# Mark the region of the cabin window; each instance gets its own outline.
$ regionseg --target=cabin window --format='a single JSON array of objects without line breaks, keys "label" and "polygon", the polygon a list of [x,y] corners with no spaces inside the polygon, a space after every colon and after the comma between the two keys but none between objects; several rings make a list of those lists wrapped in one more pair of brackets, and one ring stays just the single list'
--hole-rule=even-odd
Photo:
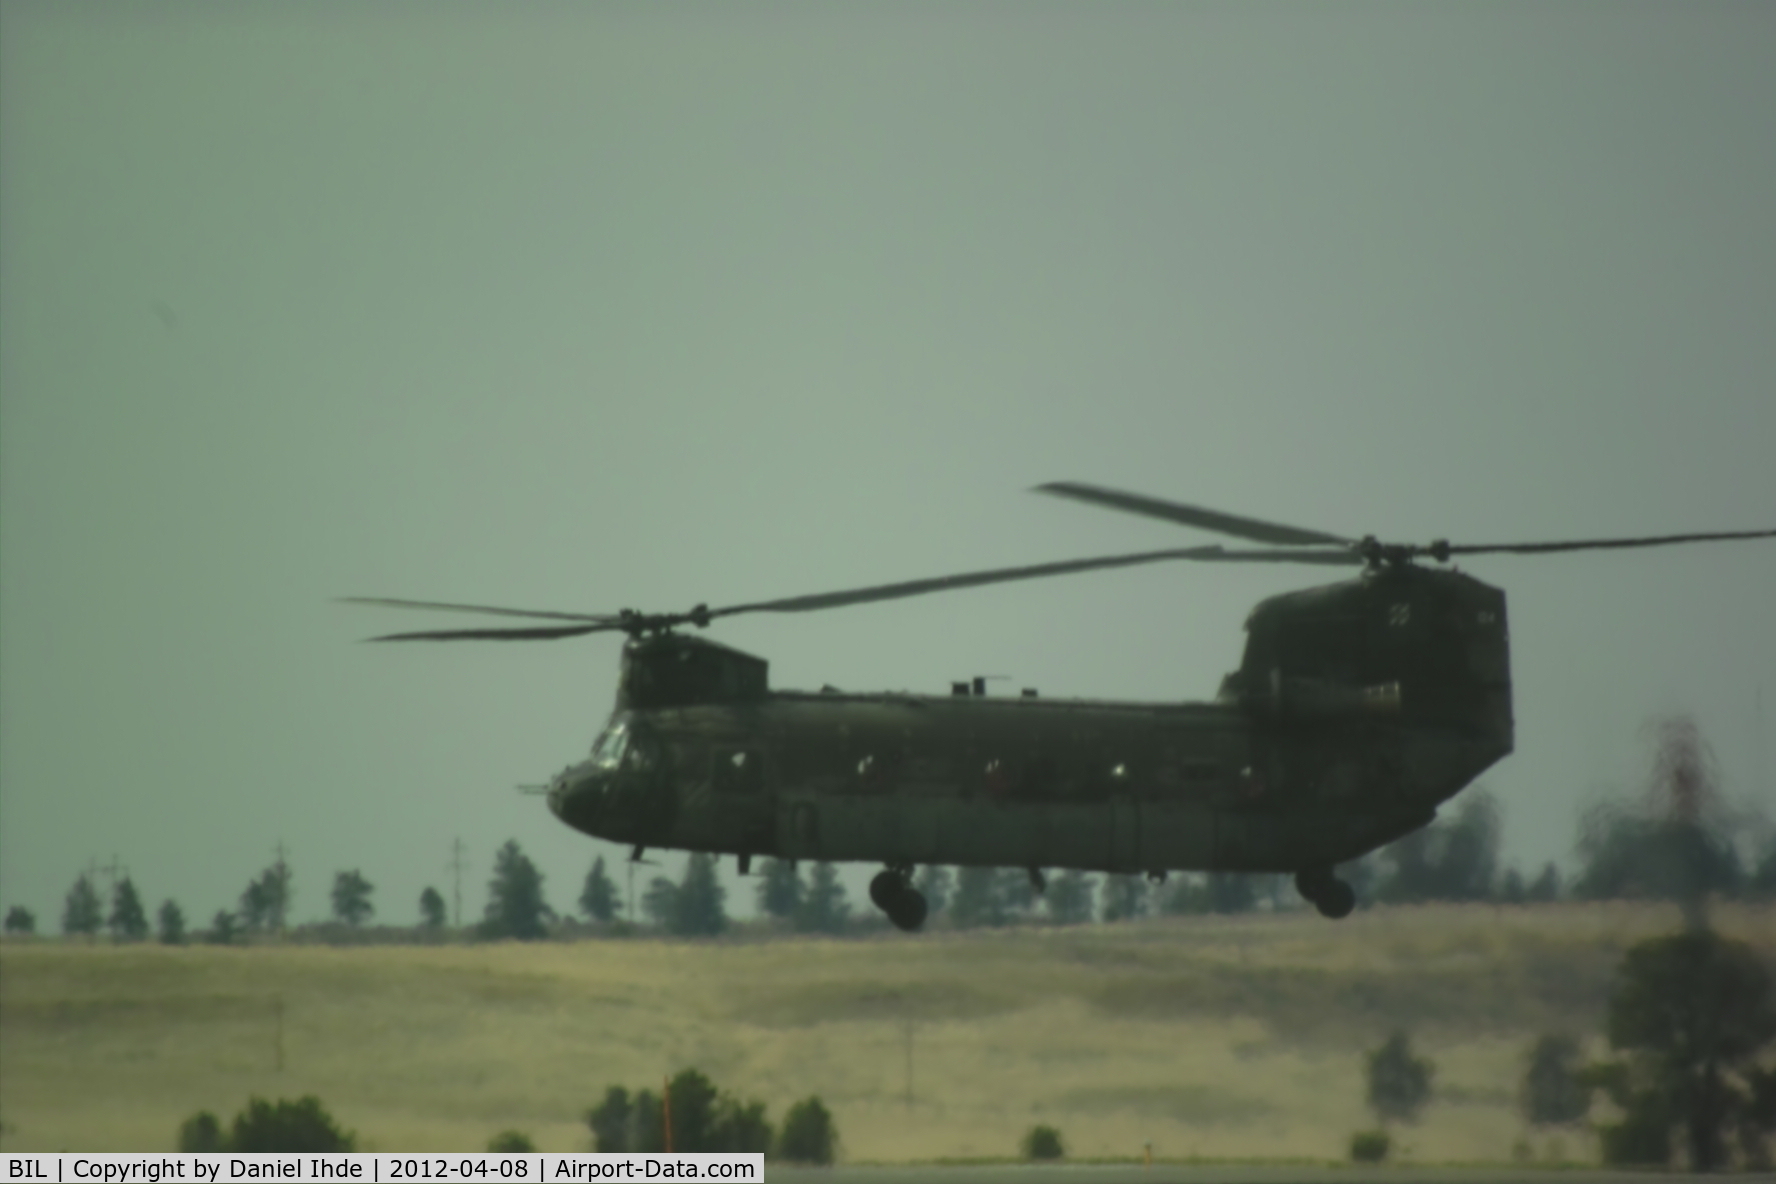
[{"label": "cabin window", "polygon": [[625,721],[616,721],[609,725],[595,742],[591,754],[591,761],[600,768],[613,769],[617,767],[621,760],[628,742],[628,728]]},{"label": "cabin window", "polygon": [[759,793],[763,787],[763,756],[756,750],[741,749],[737,750],[718,750],[714,755],[712,783],[717,793],[750,795]]}]

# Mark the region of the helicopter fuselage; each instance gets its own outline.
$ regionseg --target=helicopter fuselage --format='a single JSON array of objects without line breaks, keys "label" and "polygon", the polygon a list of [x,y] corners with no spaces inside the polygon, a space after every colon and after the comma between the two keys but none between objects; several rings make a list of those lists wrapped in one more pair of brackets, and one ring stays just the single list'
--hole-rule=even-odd
[{"label": "helicopter fuselage", "polygon": [[951,695],[770,691],[762,660],[702,639],[669,633],[632,640],[626,648],[617,708],[589,758],[551,782],[549,805],[564,822],[587,834],[636,846],[828,861],[870,861],[901,869],[932,863],[1133,872],[1326,870],[1428,823],[1438,806],[1513,747],[1503,592],[1459,573],[1404,567],[1265,600],[1248,619],[1246,656],[1214,702],[1165,704],[978,695],[979,683]]}]

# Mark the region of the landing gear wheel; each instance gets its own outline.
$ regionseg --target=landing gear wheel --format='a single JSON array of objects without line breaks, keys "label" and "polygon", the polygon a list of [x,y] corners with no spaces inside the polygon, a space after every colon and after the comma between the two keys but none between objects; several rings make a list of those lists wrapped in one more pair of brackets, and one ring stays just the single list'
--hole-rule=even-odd
[{"label": "landing gear wheel", "polygon": [[1335,877],[1329,868],[1311,868],[1298,871],[1295,876],[1295,884],[1302,897],[1312,903],[1321,915],[1330,919],[1340,919],[1349,915],[1354,909],[1356,900],[1354,891],[1348,883]]},{"label": "landing gear wheel", "polygon": [[909,890],[904,878],[894,870],[884,870],[872,878],[869,887],[870,899],[875,906],[885,912],[892,913],[894,903],[901,893]]},{"label": "landing gear wheel", "polygon": [[923,894],[907,886],[890,908],[886,909],[889,919],[898,929],[909,932],[920,929],[928,914],[928,904]]},{"label": "landing gear wheel", "polygon": [[1342,880],[1334,879],[1323,893],[1313,902],[1322,916],[1331,919],[1341,919],[1347,916],[1353,911],[1356,901],[1355,893],[1349,884]]},{"label": "landing gear wheel", "polygon": [[871,901],[885,913],[895,926],[904,931],[916,930],[922,925],[928,915],[928,904],[923,895],[911,887],[907,869],[889,867],[873,877],[869,887]]}]

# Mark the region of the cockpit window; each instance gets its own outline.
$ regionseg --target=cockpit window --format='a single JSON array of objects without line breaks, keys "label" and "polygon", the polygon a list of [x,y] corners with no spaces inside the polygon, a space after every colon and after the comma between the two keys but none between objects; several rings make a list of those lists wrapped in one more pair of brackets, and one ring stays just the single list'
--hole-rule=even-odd
[{"label": "cockpit window", "polygon": [[594,744],[591,755],[592,762],[600,768],[613,769],[618,766],[623,756],[629,737],[627,722],[617,721],[608,726]]}]

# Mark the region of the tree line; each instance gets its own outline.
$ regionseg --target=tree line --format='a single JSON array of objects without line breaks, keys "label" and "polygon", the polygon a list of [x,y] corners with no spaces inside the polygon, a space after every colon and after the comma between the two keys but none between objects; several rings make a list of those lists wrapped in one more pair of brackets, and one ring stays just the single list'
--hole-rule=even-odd
[{"label": "tree line", "polygon": [[[1450,815],[1338,870],[1364,903],[1487,902],[1516,905],[1560,900],[1651,899],[1678,901],[1692,914],[1710,897],[1776,900],[1776,833],[1767,832],[1757,850],[1742,849],[1738,837],[1754,829],[1725,805],[1712,756],[1692,719],[1677,716],[1654,725],[1655,751],[1647,784],[1639,798],[1606,800],[1583,813],[1576,849],[1578,870],[1569,883],[1550,861],[1532,879],[1501,863],[1502,806],[1484,787],[1465,792]],[[1039,922],[1067,925],[1128,920],[1154,914],[1225,914],[1296,906],[1296,894],[1287,875],[1216,873],[1150,877],[1061,871],[1042,885],[1025,870],[931,866],[920,867],[913,883],[929,902],[930,925],[962,929]],[[804,873],[794,861],[763,859],[754,889],[758,911],[774,925],[803,933],[836,933],[881,925],[872,907],[854,911],[834,865],[816,862]],[[631,904],[656,931],[679,936],[718,936],[731,925],[714,855],[692,853],[678,881],[656,874]],[[513,839],[496,852],[486,908],[475,936],[534,940],[571,927],[544,898],[542,874]],[[93,938],[104,928],[118,941],[146,940],[150,927],[141,897],[127,873],[112,883],[108,908],[88,871],[78,877],[63,902],[62,933]],[[292,871],[281,856],[249,882],[234,910],[218,910],[201,939],[230,945],[259,933],[284,933],[293,891]],[[580,918],[609,932],[629,932],[621,897],[600,856],[585,877],[577,903]],[[329,896],[334,925],[359,930],[375,917],[374,885],[357,869],[336,872]],[[446,928],[445,899],[429,885],[418,898],[419,932],[438,934]],[[190,937],[182,907],[168,898],[156,914],[159,940],[178,945]],[[36,917],[15,905],[3,921],[7,934],[35,933]]]}]

